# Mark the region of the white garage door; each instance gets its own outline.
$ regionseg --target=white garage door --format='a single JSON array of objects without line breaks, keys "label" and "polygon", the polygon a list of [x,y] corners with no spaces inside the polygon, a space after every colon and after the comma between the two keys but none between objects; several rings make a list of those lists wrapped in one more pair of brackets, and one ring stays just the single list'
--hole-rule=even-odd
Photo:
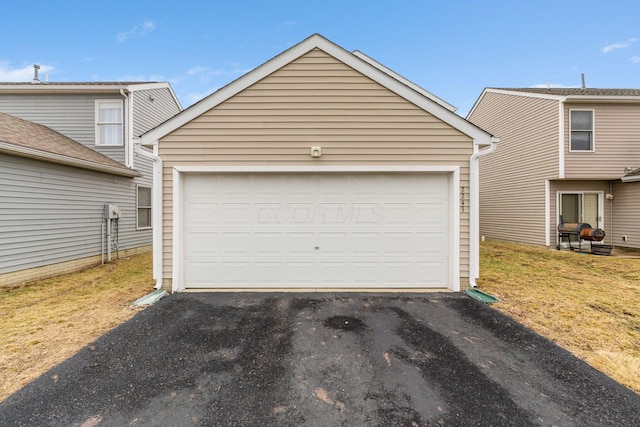
[{"label": "white garage door", "polygon": [[184,177],[184,279],[186,288],[284,288],[447,287],[449,278],[449,179],[447,175],[406,174],[193,174]]}]

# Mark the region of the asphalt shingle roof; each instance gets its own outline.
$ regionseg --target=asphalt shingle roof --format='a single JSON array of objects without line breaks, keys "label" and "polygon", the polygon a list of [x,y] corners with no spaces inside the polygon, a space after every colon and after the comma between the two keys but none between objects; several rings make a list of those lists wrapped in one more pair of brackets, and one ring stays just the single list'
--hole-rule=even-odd
[{"label": "asphalt shingle roof", "polygon": [[631,96],[635,97],[640,95],[640,89],[622,88],[615,89],[613,88],[609,89],[595,88],[494,88],[501,90],[523,92],[564,96],[621,96],[619,97]]},{"label": "asphalt shingle roof", "polygon": [[116,82],[105,82],[101,81],[99,82],[42,82],[34,84],[30,82],[0,82],[0,86],[16,86],[33,85],[34,87],[41,86],[108,86],[127,86],[140,84],[159,83],[155,81],[146,81],[128,82],[124,81]]},{"label": "asphalt shingle roof", "polygon": [[133,171],[122,164],[48,127],[4,113],[0,113],[0,142],[41,152],[62,156],[71,160],[78,160],[113,169],[120,170],[129,174]]}]

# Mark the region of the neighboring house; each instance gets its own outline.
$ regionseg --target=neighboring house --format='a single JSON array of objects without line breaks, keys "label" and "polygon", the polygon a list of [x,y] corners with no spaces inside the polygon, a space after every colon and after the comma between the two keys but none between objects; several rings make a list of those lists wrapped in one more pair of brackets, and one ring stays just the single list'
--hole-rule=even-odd
[{"label": "neighboring house", "polygon": [[557,225],[561,214],[565,222],[582,222],[606,231],[604,243],[616,246],[640,248],[640,177],[637,169],[640,165],[640,89],[551,88],[501,89],[486,88],[466,118],[500,138],[501,142],[495,153],[481,160],[480,187],[480,234],[488,238],[555,247],[558,243]]},{"label": "neighboring house", "polygon": [[[134,150],[134,138],[180,112],[182,108],[168,83],[54,83],[33,81],[35,83],[0,83],[0,209],[0,285],[13,284],[61,274],[101,262],[109,257],[149,250],[152,240],[151,217],[154,158],[150,151]],[[105,203],[115,206],[120,210],[119,219],[108,222],[105,218]],[[109,237],[106,233],[109,226],[114,227]]]},{"label": "neighboring house", "polygon": [[350,52],[315,34],[143,135],[142,144],[152,146],[163,162],[163,174],[154,184],[157,205],[154,232],[154,274],[159,286],[173,291],[208,288],[239,290],[244,289],[458,289],[474,286],[478,274],[477,199],[477,158],[495,148],[495,138],[456,114],[450,105],[359,52]]}]

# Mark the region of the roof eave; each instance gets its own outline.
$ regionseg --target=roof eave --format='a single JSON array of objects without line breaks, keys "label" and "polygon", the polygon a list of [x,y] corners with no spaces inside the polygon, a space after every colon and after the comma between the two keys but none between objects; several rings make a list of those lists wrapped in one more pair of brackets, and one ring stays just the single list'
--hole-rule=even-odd
[{"label": "roof eave", "polygon": [[565,98],[567,102],[589,102],[612,103],[640,103],[640,96],[625,96],[585,95],[569,95]]},{"label": "roof eave", "polygon": [[639,182],[640,180],[640,175],[632,175],[630,176],[623,176],[621,179],[621,181],[626,183],[631,182]]},{"label": "roof eave", "polygon": [[58,83],[52,84],[45,82],[39,83],[29,83],[4,85],[0,84],[0,93],[85,93],[89,92],[94,93],[118,93],[122,90],[134,91],[170,87],[167,82],[126,82],[118,83],[118,82],[103,84],[92,84]]},{"label": "roof eave", "polygon": [[76,167],[130,178],[143,176],[140,172],[124,167],[119,167],[106,165],[86,160],[78,159],[62,155],[34,149],[0,141],[0,152],[6,153],[22,157],[35,159],[63,165]]}]

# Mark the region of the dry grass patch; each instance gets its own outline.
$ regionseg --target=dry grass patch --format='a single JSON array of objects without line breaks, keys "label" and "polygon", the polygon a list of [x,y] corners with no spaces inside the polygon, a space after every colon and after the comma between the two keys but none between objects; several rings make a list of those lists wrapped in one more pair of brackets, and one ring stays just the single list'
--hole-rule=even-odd
[{"label": "dry grass patch", "polygon": [[494,307],[555,342],[596,368],[640,394],[640,259],[605,257],[492,241],[481,243],[481,277],[478,281],[480,289],[498,297],[500,301]]},{"label": "dry grass patch", "polygon": [[29,382],[74,354],[80,349],[131,317],[136,313],[131,304],[138,298],[150,292],[154,284],[151,275],[151,254],[147,253],[73,274],[25,285],[0,289],[0,311],[2,318],[0,325],[0,401]]}]

